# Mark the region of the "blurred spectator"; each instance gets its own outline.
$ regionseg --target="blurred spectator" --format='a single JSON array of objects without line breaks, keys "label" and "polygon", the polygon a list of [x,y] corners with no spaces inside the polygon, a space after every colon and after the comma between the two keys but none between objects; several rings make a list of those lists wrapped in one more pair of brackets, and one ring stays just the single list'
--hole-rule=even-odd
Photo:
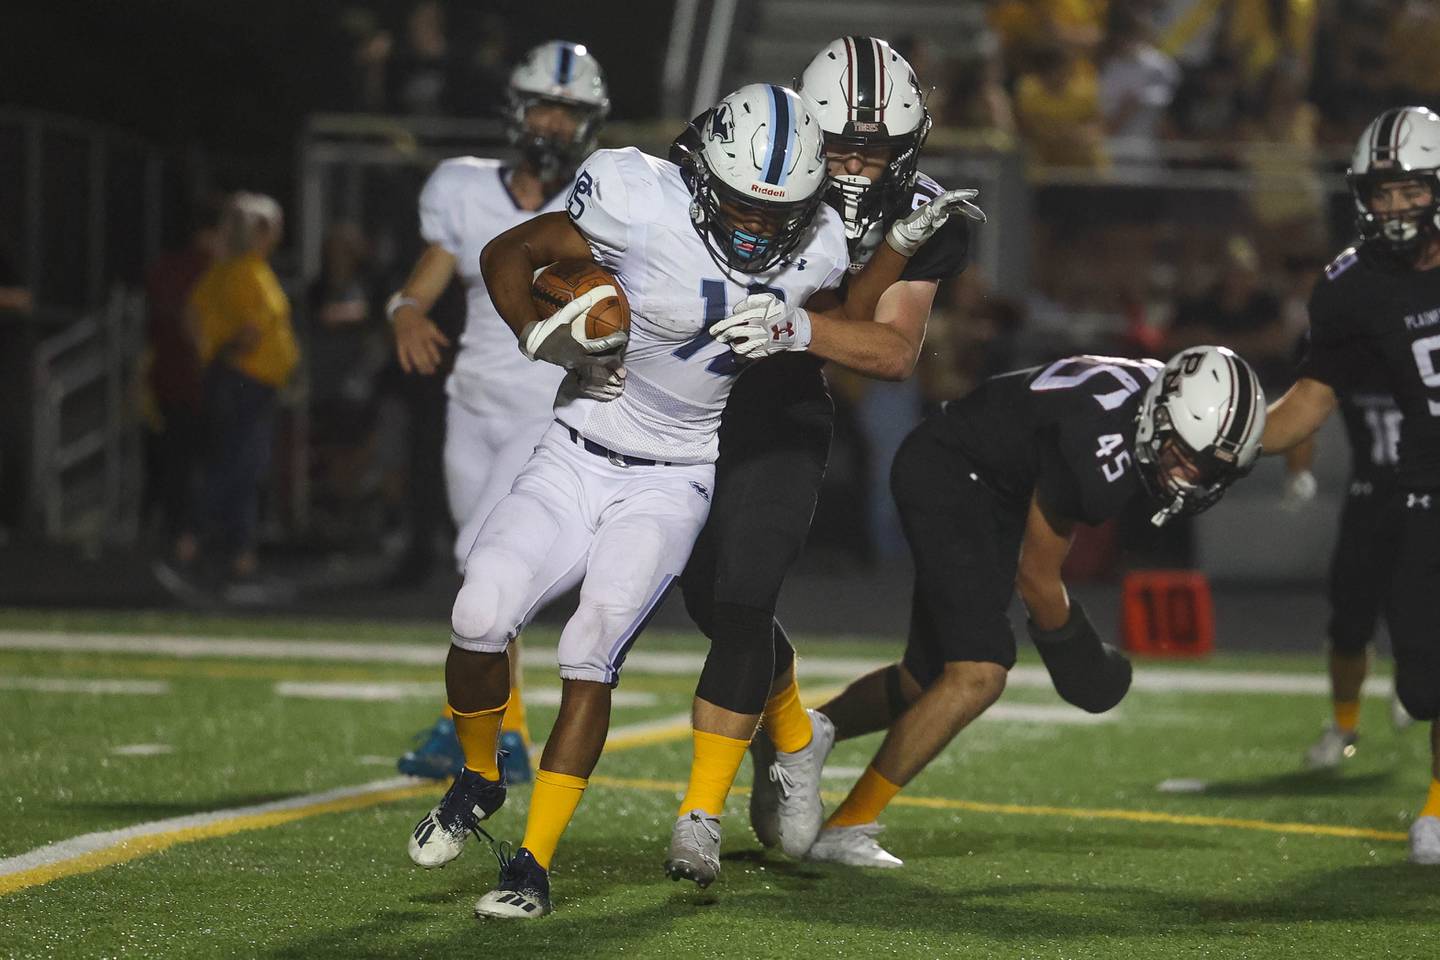
[{"label": "blurred spectator", "polygon": [[1008,74],[1014,76],[1043,71],[1042,62],[1056,45],[1062,47],[1084,60],[1101,44],[1107,0],[992,0],[988,16],[989,24],[999,37]]},{"label": "blurred spectator", "polygon": [[1440,97],[1440,6],[1433,0],[1395,0],[1388,18],[1389,29],[1384,47],[1388,54],[1388,68],[1386,76],[1396,102],[1434,104],[1434,100]]},{"label": "blurred spectator", "polygon": [[1099,100],[1107,136],[1107,150],[1112,162],[1152,164],[1158,159],[1157,142],[1166,111],[1173,100],[1180,81],[1180,70],[1172,59],[1153,44],[1153,28],[1148,13],[1127,8],[1117,11],[1113,19],[1099,76]]},{"label": "blurred spectator", "polygon": [[283,220],[280,205],[268,196],[243,192],[232,196],[220,221],[224,254],[199,280],[190,301],[204,372],[204,407],[209,451],[204,486],[205,513],[200,532],[203,547],[228,565],[228,574],[238,580],[254,576],[257,565],[256,547],[260,485],[269,465],[278,392],[288,381],[299,357],[291,321],[290,304],[268,262],[282,236]]},{"label": "blurred spectator", "polygon": [[1323,7],[1324,20],[1319,31],[1312,92],[1323,113],[1322,139],[1351,145],[1358,133],[1390,98],[1389,70],[1392,57],[1389,34],[1392,8],[1397,0],[1351,0]]},{"label": "blurred spectator", "polygon": [[380,113],[386,110],[386,68],[393,49],[393,37],[389,31],[383,29],[374,11],[362,8],[353,8],[343,12],[340,19],[340,31],[351,41],[353,70],[351,101],[355,108],[365,112]]},{"label": "blurred spectator", "polygon": [[388,99],[391,109],[401,113],[416,115],[442,115],[451,107],[456,85],[457,59],[453,55],[446,31],[446,11],[438,0],[420,0],[409,12],[403,39],[390,60],[387,79],[390,87]]},{"label": "blurred spectator", "polygon": [[1319,111],[1304,99],[1304,80],[1291,65],[1279,65],[1272,71],[1262,89],[1259,107],[1241,126],[1244,163],[1256,174],[1257,183],[1246,195],[1266,263],[1276,263],[1294,252],[1314,249],[1325,241],[1323,214],[1326,194],[1315,168],[1315,151],[1318,139]]},{"label": "blurred spectator", "polygon": [[974,266],[943,284],[939,292],[917,368],[917,375],[926,405],[932,405],[966,395],[986,378],[1017,366],[1016,342],[1023,323],[1023,309],[1016,303],[992,293],[982,271]]},{"label": "blurred spectator", "polygon": [[1317,24],[1317,0],[1228,0],[1222,7],[1226,25],[1220,41],[1238,63],[1243,87],[1248,92],[1258,92],[1274,68],[1284,65],[1308,80],[1314,55]]},{"label": "blurred spectator", "polygon": [[370,272],[367,242],[357,225],[339,223],[331,228],[325,239],[321,272],[308,291],[310,334],[307,346],[312,432],[320,478],[317,499],[335,504],[342,515],[360,499],[372,474],[372,446],[377,404],[377,380],[389,357],[377,302],[379,286]]},{"label": "blurred spectator", "polygon": [[1226,55],[1220,55],[1183,77],[1170,113],[1174,133],[1181,138],[1200,141],[1223,142],[1231,136],[1240,120],[1241,96],[1241,79],[1239,69],[1234,59]]},{"label": "blurred spectator", "polygon": [[4,244],[0,244],[0,313],[16,313],[29,314],[33,309],[34,305],[32,293],[25,281],[10,251]]},{"label": "blurred spectator", "polygon": [[1053,45],[1037,56],[1035,72],[1021,76],[1016,89],[1016,112],[1019,125],[1035,160],[1043,164],[1070,166],[1103,166],[1105,159],[1097,82],[1093,66],[1065,46]]},{"label": "blurred spectator", "polygon": [[187,246],[161,255],[146,270],[147,335],[150,354],[149,385],[158,421],[150,439],[150,474],[146,499],[159,507],[163,528],[175,561],[184,566],[193,563],[198,553],[195,510],[203,441],[201,370],[195,332],[187,320],[187,306],[195,286],[220,251],[218,202],[202,202],[192,216]]},{"label": "blurred spectator", "polygon": [[968,129],[994,131],[1012,136],[1016,131],[1014,106],[1004,84],[1003,65],[998,40],[987,30],[970,49],[968,54],[956,60],[950,68],[946,94],[932,110],[943,124]]},{"label": "blurred spectator", "polygon": [[1258,254],[1249,239],[1235,235],[1226,244],[1217,282],[1199,298],[1181,301],[1177,306],[1166,339],[1165,354],[1170,355],[1182,349],[1199,344],[1214,344],[1229,347],[1252,363],[1268,391],[1275,383],[1287,381],[1293,357],[1293,339],[1285,324],[1279,298],[1263,287]]}]

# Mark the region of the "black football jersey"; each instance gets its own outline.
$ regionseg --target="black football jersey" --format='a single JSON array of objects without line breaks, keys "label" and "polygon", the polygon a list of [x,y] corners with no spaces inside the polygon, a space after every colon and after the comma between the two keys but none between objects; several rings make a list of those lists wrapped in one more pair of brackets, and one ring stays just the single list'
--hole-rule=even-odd
[{"label": "black football jersey", "polygon": [[1034,495],[1056,515],[1094,525],[1118,515],[1132,498],[1144,492],[1133,457],[1136,414],[1145,389],[1153,382],[1163,365],[1157,361],[1076,355],[1047,365],[992,377],[964,398],[944,404],[939,415],[940,435],[976,467],[976,478],[1019,508]]},{"label": "black football jersey", "polygon": [[[901,280],[943,280],[962,273],[969,261],[970,236],[969,219],[958,214],[949,218],[939,231],[911,257],[901,275]],[[882,230],[895,220],[909,213],[943,193],[945,188],[920,171],[910,194],[895,209],[886,213]],[[685,156],[700,149],[700,132],[708,120],[708,109],[696,117],[672,143],[668,156],[671,161],[681,166]],[[873,251],[876,243],[883,242],[883,233],[870,241],[869,250]],[[856,252],[852,242],[852,258]]]},{"label": "black football jersey", "polygon": [[1369,492],[1387,491],[1394,485],[1397,471],[1399,439],[1403,416],[1389,388],[1383,370],[1371,359],[1357,374],[1355,383],[1345,392],[1339,395],[1339,407],[1351,454],[1352,484],[1358,482]]},{"label": "black football jersey", "polygon": [[1398,481],[1402,486],[1427,489],[1440,488],[1440,269],[1417,271],[1394,266],[1384,258],[1367,253],[1363,248],[1348,248],[1328,266],[1310,298],[1310,345],[1299,374],[1329,384],[1341,397],[1365,395],[1370,370],[1382,371],[1385,385],[1402,414],[1398,447]]}]

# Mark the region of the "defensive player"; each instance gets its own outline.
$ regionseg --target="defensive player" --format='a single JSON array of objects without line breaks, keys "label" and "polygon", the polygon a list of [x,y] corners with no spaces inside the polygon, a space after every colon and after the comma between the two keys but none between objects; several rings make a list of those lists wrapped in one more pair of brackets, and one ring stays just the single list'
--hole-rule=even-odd
[{"label": "defensive player", "polygon": [[[528,355],[577,370],[580,397],[567,377],[556,399],[556,418],[507,496],[484,523],[467,560],[464,585],[456,599],[445,678],[467,765],[438,807],[420,823],[410,841],[411,857],[422,866],[441,866],[458,855],[468,834],[505,799],[495,760],[496,732],[509,688],[503,655],[508,643],[539,606],[583,579],[579,608],[563,630],[558,651],[562,681],[562,703],[537,774],[522,847],[504,864],[499,885],[476,903],[479,916],[528,918],[550,912],[548,867],[605,742],[612,689],[631,643],[681,570],[708,511],[721,410],[741,363],[705,330],[751,289],[766,289],[788,302],[811,303],[815,292],[836,287],[849,266],[840,219],[820,203],[826,174],[818,125],[793,90],[756,83],[720,101],[702,132],[702,147],[685,170],[632,149],[599,151],[583,164],[563,214],[548,214],[511,229],[486,247],[481,264],[492,300]],[[541,322],[529,295],[533,271],[553,261],[590,258],[613,273],[627,294],[634,315],[623,366],[616,352],[624,336],[578,340],[571,325],[609,291],[595,289]],[[904,265],[893,252],[855,280],[843,304],[820,305],[842,322],[868,321],[878,299]],[[948,207],[941,202],[914,214],[906,227],[921,237],[937,227]]]},{"label": "defensive player", "polygon": [[[1357,364],[1356,381],[1337,397],[1352,464],[1327,583],[1330,608],[1328,670],[1330,679],[1333,720],[1304,755],[1307,768],[1332,769],[1355,752],[1362,689],[1368,670],[1368,650],[1383,609],[1384,594],[1391,577],[1397,531],[1392,527],[1398,515],[1390,506],[1395,489],[1399,431],[1403,417],[1387,387],[1382,369],[1367,357]],[[1294,471],[1287,486],[1314,494],[1314,478],[1305,481],[1304,472]],[[1391,708],[1397,726],[1409,725],[1410,718],[1396,702]]]},{"label": "defensive player", "polygon": [[[509,134],[521,157],[513,168],[493,159],[462,157],[442,162],[428,180],[420,198],[421,233],[427,245],[406,283],[387,305],[402,369],[426,376],[435,374],[449,341],[427,315],[457,272],[466,288],[467,316],[454,366],[446,384],[448,402],[444,456],[447,496],[457,532],[454,553],[460,571],[483,521],[506,492],[553,417],[552,407],[563,369],[531,364],[514,349],[514,335],[494,310],[480,272],[479,254],[492,238],[539,213],[562,210],[576,167],[595,147],[597,133],[610,107],[602,67],[583,45],[553,40],[529,50],[509,79]],[[464,761],[448,709],[417,747],[397,762],[402,773],[441,779],[457,776]],[[501,724],[506,777],[511,782],[530,780],[528,737],[520,681],[520,649],[511,647],[512,695]]]},{"label": "defensive player", "polygon": [[[719,873],[719,815],[753,734],[758,758],[751,817],[762,840],[801,855],[810,846],[823,815],[818,803],[807,808],[810,828],[777,837],[777,805],[808,801],[811,791],[793,786],[819,779],[811,743],[828,737],[823,717],[811,718],[801,706],[793,672],[794,651],[773,615],[782,582],[806,539],[828,457],[834,412],[821,364],[830,359],[868,376],[904,380],[915,366],[938,282],[964,270],[969,246],[968,220],[984,221],[982,212],[968,204],[925,244],[913,245],[891,238],[912,259],[881,300],[872,323],[843,323],[759,293],[711,330],[742,356],[784,353],[740,377],[723,416],[714,505],[682,580],[687,609],[713,644],[698,683],[694,708],[694,756],[688,789],[679,808],[682,818],[695,815],[690,831],[676,831],[665,866],[670,876],[709,885]],[[881,39],[847,36],[819,51],[801,77],[799,90],[823,129],[830,182],[825,199],[844,219],[851,271],[859,271],[882,246],[889,227],[942,193],[936,182],[918,172],[919,152],[932,125],[919,82],[909,64]],[[790,332],[777,338],[755,336],[768,324]],[[675,145],[680,154],[694,146],[694,134],[687,132]],[[755,736],[757,718],[764,711],[766,729]]]},{"label": "defensive player", "polygon": [[1105,712],[1120,702],[1130,686],[1131,668],[1124,654],[1100,640],[1082,608],[1069,598],[1060,573],[1076,523],[1098,524],[1119,514],[1135,497],[1147,496],[1156,504],[1155,524],[1209,508],[1256,460],[1265,417],[1264,397],[1253,369],[1226,348],[1196,346],[1166,363],[1081,356],[993,378],[963,399],[947,403],[906,438],[892,468],[892,489],[916,568],[909,638],[902,660],[862,678],[821,708],[840,740],[889,727],[880,749],[850,793],[821,829],[808,858],[861,866],[898,867],[902,862],[878,845],[879,816],[891,799],[959,733],[1000,697],[1017,653],[1007,611],[1017,589],[1028,612],[1027,628],[1061,698],[1090,712]]},{"label": "defensive player", "polygon": [[1395,661],[1395,691],[1402,706],[1414,718],[1431,722],[1432,761],[1429,794],[1410,830],[1410,857],[1415,863],[1440,865],[1440,630],[1440,571],[1435,548],[1440,534],[1440,268],[1440,116],[1421,106],[1387,109],[1364,130],[1352,156],[1349,178],[1361,239],[1331,262],[1309,301],[1311,349],[1301,365],[1300,378],[1271,411],[1264,437],[1265,452],[1283,453],[1311,435],[1337,406],[1339,396],[1353,389],[1367,362],[1378,362],[1403,415],[1393,509],[1397,512],[1393,571],[1386,593],[1385,607]]}]

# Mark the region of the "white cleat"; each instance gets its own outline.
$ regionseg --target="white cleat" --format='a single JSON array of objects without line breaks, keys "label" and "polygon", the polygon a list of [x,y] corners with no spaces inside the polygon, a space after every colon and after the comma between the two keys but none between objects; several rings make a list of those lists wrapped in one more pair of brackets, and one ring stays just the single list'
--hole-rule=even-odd
[{"label": "white cleat", "polygon": [[1417,721],[1405,708],[1397,696],[1392,693],[1390,704],[1390,712],[1393,728],[1397,731],[1404,731]]},{"label": "white cleat", "polygon": [[672,830],[672,838],[665,866],[666,873],[673,880],[688,879],[693,881],[702,889],[709,886],[718,877],[721,867],[719,858],[721,835],[719,818],[699,810],[694,810],[678,818]]},{"label": "white cleat", "polygon": [[750,746],[754,774],[749,803],[750,824],[758,840],[768,849],[780,845],[779,824],[779,794],[775,780],[771,776],[771,768],[776,759],[776,750],[766,731],[762,728],[756,732]]},{"label": "white cleat", "polygon": [[1410,862],[1422,865],[1440,865],[1440,816],[1421,816],[1413,823],[1409,831],[1410,849]]},{"label": "white cleat", "polygon": [[807,853],[820,831],[824,819],[823,802],[820,796],[821,778],[824,764],[834,745],[835,734],[833,724],[825,715],[814,710],[807,710],[812,726],[812,741],[804,748],[792,753],[778,752],[767,774],[777,793],[777,832],[780,847],[787,856],[799,859]]},{"label": "white cleat", "polygon": [[1336,769],[1344,760],[1354,757],[1358,736],[1353,732],[1345,733],[1333,725],[1325,728],[1319,740],[1305,752],[1305,767],[1310,770]]},{"label": "white cleat", "polygon": [[844,827],[827,827],[821,830],[805,859],[812,861],[836,863],[852,866],[895,869],[903,866],[903,861],[891,854],[879,845],[875,838],[885,828],[876,821],[864,824]]}]

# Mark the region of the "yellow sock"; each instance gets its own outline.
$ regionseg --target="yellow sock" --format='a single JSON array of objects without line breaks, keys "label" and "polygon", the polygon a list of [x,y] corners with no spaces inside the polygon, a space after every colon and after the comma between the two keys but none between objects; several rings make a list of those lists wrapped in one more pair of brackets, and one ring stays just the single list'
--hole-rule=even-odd
[{"label": "yellow sock", "polygon": [[1440,817],[1440,779],[1436,779],[1432,778],[1429,789],[1428,797],[1426,802],[1420,813],[1420,816],[1431,816]]},{"label": "yellow sock", "polygon": [[826,827],[844,827],[869,823],[877,820],[880,814],[901,788],[884,777],[871,765],[865,771],[842,803],[825,823]]},{"label": "yellow sock", "polygon": [[682,816],[693,810],[701,810],[713,816],[720,816],[723,812],[726,799],[748,749],[749,741],[693,730],[694,755],[688,788],[678,812]]},{"label": "yellow sock", "polygon": [[497,744],[501,718],[504,709],[504,705],[472,713],[463,713],[450,707],[458,738],[466,759],[465,766],[488,780],[499,780],[500,776],[497,761]]},{"label": "yellow sock", "polygon": [[777,750],[790,753],[804,749],[810,743],[812,736],[811,722],[800,700],[798,685],[793,676],[789,686],[769,699],[764,707],[763,720],[765,728]]},{"label": "yellow sock", "polygon": [[548,771],[541,769],[536,773],[522,846],[530,851],[542,868],[548,870],[561,836],[571,820],[588,783],[588,779]]},{"label": "yellow sock", "polygon": [[520,688],[512,685],[509,699],[505,705],[500,728],[501,732],[518,732],[527,746],[531,745],[530,737],[526,720],[526,712]]},{"label": "yellow sock", "polygon": [[1360,710],[1360,701],[1335,701],[1333,705],[1334,717],[1334,722],[1337,729],[1345,733],[1354,733],[1357,727]]}]

